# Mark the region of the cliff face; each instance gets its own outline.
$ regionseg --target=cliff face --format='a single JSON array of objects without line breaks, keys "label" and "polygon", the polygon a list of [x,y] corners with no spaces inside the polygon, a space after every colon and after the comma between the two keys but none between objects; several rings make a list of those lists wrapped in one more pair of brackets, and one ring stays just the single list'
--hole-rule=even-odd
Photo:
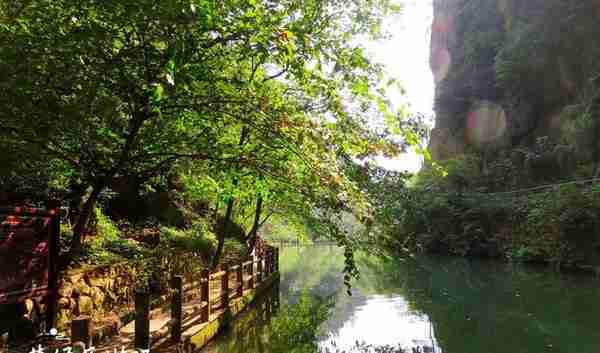
[{"label": "cliff face", "polygon": [[579,160],[591,159],[594,136],[590,135],[595,97],[600,90],[599,80],[594,80],[600,73],[600,0],[434,0],[434,21],[432,27],[431,54],[430,63],[436,83],[436,127],[432,133],[430,148],[433,158],[439,160],[451,158],[468,151],[477,151],[487,153],[517,146],[533,146],[538,138],[546,136],[556,144],[570,146],[577,154]]}]

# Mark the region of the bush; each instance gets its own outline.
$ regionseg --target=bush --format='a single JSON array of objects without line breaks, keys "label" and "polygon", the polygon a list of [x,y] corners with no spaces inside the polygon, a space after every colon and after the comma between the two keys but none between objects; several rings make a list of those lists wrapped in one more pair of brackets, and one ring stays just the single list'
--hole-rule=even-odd
[{"label": "bush", "polygon": [[[81,260],[96,264],[127,260],[132,260],[141,262],[156,261],[163,257],[184,253],[192,253],[203,259],[209,259],[212,255],[216,246],[216,237],[209,229],[208,225],[201,220],[196,221],[189,229],[180,229],[164,226],[160,228],[160,242],[140,242],[129,238],[144,232],[143,229],[128,231],[125,237],[115,223],[99,209],[96,209],[95,214],[96,223],[95,234],[85,243],[83,255]],[[71,232],[70,227],[62,226],[63,242],[68,244]],[[66,249],[67,244],[62,245]]]},{"label": "bush", "polygon": [[125,239],[120,236],[120,231],[115,223],[97,207],[94,215],[96,222],[96,231],[89,241],[85,243],[82,260],[96,264],[105,263],[127,259],[132,259],[144,250],[143,245],[130,239]]},{"label": "bush", "polygon": [[515,193],[505,193],[474,192],[475,185],[483,185],[496,178],[492,175],[475,175],[466,179],[467,184],[460,193],[455,183],[457,173],[463,176],[472,168],[469,162],[458,159],[449,162],[448,178],[427,173],[412,185],[405,183],[387,190],[387,204],[378,210],[378,222],[388,236],[379,237],[381,246],[397,250],[445,253],[466,256],[504,256],[510,259],[524,261],[549,262],[559,266],[580,267],[600,264],[600,186],[563,185],[524,195]]},{"label": "bush", "polygon": [[182,230],[170,227],[161,227],[161,247],[190,252],[199,254],[206,258],[210,258],[216,247],[217,243],[216,236],[208,230],[207,224],[197,221],[190,229]]},{"label": "bush", "polygon": [[424,169],[413,177],[409,184],[415,188],[419,188],[440,191],[455,191],[464,188],[474,189],[482,186],[481,165],[481,157],[474,154],[464,154],[452,159],[438,162],[439,168],[445,171],[447,175],[440,174],[439,170],[433,167]]},{"label": "bush", "polygon": [[464,7],[457,22],[459,26],[459,31],[464,34],[465,58],[466,64],[470,67],[485,66],[493,59],[504,40],[504,33],[502,24],[502,20],[497,11],[497,0],[469,0]]},{"label": "bush", "polygon": [[315,353],[319,352],[318,343],[321,324],[327,320],[333,306],[333,301],[312,296],[307,292],[303,292],[295,303],[284,306],[281,311],[273,320],[269,328],[268,335],[268,351],[274,352]]}]

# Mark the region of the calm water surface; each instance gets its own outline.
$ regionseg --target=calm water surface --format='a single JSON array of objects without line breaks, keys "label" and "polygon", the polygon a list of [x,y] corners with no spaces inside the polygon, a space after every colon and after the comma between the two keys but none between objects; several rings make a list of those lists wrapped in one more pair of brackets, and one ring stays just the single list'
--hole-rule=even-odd
[{"label": "calm water surface", "polygon": [[[469,261],[464,259],[425,257],[402,261],[358,255],[357,260],[362,277],[353,283],[352,296],[347,296],[341,273],[344,261],[341,249],[327,246],[283,247],[280,256],[281,284],[268,301],[273,303],[276,296],[283,305],[295,302],[301,294],[307,291],[313,296],[332,297],[336,302],[327,320],[320,327],[321,336],[318,343],[321,348],[349,348],[358,340],[375,345],[401,345],[407,348],[419,346],[424,352],[451,353],[535,353],[539,352],[582,353],[596,353],[600,351],[600,279],[583,275],[561,274],[542,267],[531,267],[488,261]],[[263,308],[257,320],[256,310],[249,310],[231,331],[218,339],[206,349],[206,353],[232,353],[269,352],[268,336],[263,333],[269,330],[269,318],[262,314],[266,306],[273,313],[273,305],[258,305]]]}]

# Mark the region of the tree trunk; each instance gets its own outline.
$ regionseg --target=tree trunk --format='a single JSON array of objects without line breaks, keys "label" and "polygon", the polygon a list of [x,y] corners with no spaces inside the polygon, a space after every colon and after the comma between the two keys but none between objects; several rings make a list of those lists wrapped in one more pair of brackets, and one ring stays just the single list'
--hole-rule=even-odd
[{"label": "tree trunk", "polygon": [[260,219],[262,208],[263,199],[260,195],[257,199],[254,221],[253,226],[249,234],[248,239],[248,254],[250,254],[253,250],[256,244],[257,237],[257,233],[260,226]]},{"label": "tree trunk", "polygon": [[[599,145],[600,135],[600,93],[597,93],[592,102],[591,111],[594,126],[593,127],[593,154],[592,158],[593,158],[594,169],[592,177],[594,178],[598,176],[600,171],[600,149]],[[600,76],[595,78],[592,82],[593,82],[595,91],[600,91]]]},{"label": "tree trunk", "polygon": [[211,269],[216,269],[221,257],[223,251],[224,243],[226,235],[229,231],[229,225],[231,221],[231,215],[232,217],[234,199],[231,197],[228,202],[225,218],[223,222],[223,227],[218,227],[218,233],[217,235],[218,239],[218,243],[216,251],[211,264]]},{"label": "tree trunk", "polygon": [[213,216],[215,224],[217,224],[218,220],[218,214],[220,205],[218,197],[215,203],[214,216]]},{"label": "tree trunk", "polygon": [[597,97],[592,102],[590,111],[592,116],[593,122],[592,152],[592,159],[593,163],[592,178],[595,178],[598,173],[599,167],[599,149],[598,142],[599,144],[600,126],[599,117],[597,116],[598,110]]},{"label": "tree trunk", "polygon": [[[232,195],[228,201],[227,209],[223,226],[221,229],[218,229],[218,243],[216,251],[214,256],[212,260],[211,267],[214,271],[218,264],[223,251],[225,237],[229,232],[229,225],[231,221],[233,208],[234,199]],[[238,145],[242,146],[245,144],[248,131],[245,127],[242,127],[240,134],[240,139]],[[238,181],[239,180],[235,179],[233,181],[234,186],[237,187]]]},{"label": "tree trunk", "polygon": [[67,261],[69,263],[81,255],[83,242],[83,237],[87,226],[99,196],[102,191],[103,187],[102,185],[95,185],[88,199],[85,202],[82,208],[76,223],[73,229],[73,236]]}]

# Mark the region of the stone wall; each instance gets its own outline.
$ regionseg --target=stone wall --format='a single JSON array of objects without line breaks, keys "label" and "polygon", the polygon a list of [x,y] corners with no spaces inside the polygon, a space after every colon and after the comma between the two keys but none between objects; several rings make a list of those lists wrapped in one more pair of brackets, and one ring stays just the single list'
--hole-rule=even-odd
[{"label": "stone wall", "polygon": [[[134,310],[133,295],[138,271],[137,267],[127,263],[119,263],[112,265],[79,268],[62,274],[59,284],[56,325],[59,332],[66,335],[70,334],[70,321],[80,315],[89,315],[93,320],[99,335],[107,335],[119,328],[122,319]],[[7,304],[0,306],[0,335],[7,335],[7,341],[12,344],[32,339],[42,330],[48,308],[48,297],[34,297],[25,299],[15,304]]]},{"label": "stone wall", "polygon": [[57,323],[58,332],[69,334],[71,320],[80,315],[87,315],[93,318],[95,328],[99,331],[114,331],[119,329],[122,318],[134,310],[134,290],[139,270],[133,265],[126,263],[112,265],[83,268],[68,272],[63,275],[59,288]]},{"label": "stone wall", "polygon": [[[59,288],[57,327],[59,331],[70,335],[70,324],[73,318],[82,315],[91,316],[98,339],[112,334],[118,330],[121,325],[133,318],[135,289],[139,282],[143,271],[148,271],[140,266],[125,262],[112,265],[83,268],[68,272],[63,275]],[[182,274],[185,278],[185,283],[193,283],[195,275],[199,274],[203,263],[198,255],[190,254],[172,254],[166,253],[158,257],[161,270],[157,270],[156,274],[147,280],[153,296],[153,307],[163,305],[168,301],[168,281],[172,274]]]},{"label": "stone wall", "polygon": [[[144,282],[149,284],[152,295],[152,308],[168,304],[168,281],[173,274],[183,274],[186,288],[197,284],[197,276],[206,264],[202,255],[190,253],[173,253],[166,251],[162,253],[157,253],[153,261],[158,270],[148,278],[149,269],[127,261],[108,265],[86,266],[66,271],[60,275],[57,306],[56,327],[62,335],[70,335],[71,321],[81,315],[90,316],[93,322],[95,341],[116,333],[121,326],[133,319],[135,310],[135,289],[144,276]],[[10,344],[31,339],[40,332],[48,306],[47,298],[27,298],[16,304],[0,306],[0,337],[7,333]]]}]

